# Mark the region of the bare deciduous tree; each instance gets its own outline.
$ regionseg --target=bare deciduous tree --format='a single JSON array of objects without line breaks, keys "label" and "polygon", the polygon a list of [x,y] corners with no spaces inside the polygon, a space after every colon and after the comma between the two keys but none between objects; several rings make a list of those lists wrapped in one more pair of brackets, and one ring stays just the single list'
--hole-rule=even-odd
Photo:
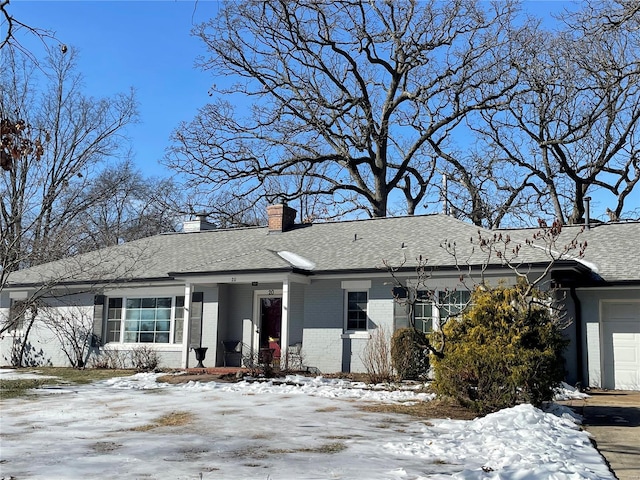
[{"label": "bare deciduous tree", "polygon": [[[93,172],[105,159],[122,152],[124,127],[135,119],[137,114],[133,93],[102,99],[89,98],[81,93],[81,77],[75,73],[75,50],[53,50],[46,62],[35,64],[31,58],[13,49],[4,49],[1,60],[0,79],[0,116],[2,123],[3,170],[0,179],[0,293],[5,287],[8,277],[19,269],[58,259],[77,251],[77,231],[73,226],[89,206],[82,195],[91,185]],[[42,281],[24,302],[23,326],[15,337],[18,364],[22,364],[31,329],[37,317],[41,299],[64,282],[77,278],[94,268],[96,274],[103,271],[100,262],[87,261],[82,266],[71,261],[67,268],[54,268],[42,276]],[[15,330],[15,315],[0,319],[0,334]]]},{"label": "bare deciduous tree", "polygon": [[[0,0],[0,50],[5,49],[14,49],[20,51],[34,60],[34,58],[29,51],[23,47],[17,36],[17,32],[21,30],[31,34],[40,39],[44,44],[49,39],[54,39],[55,37],[51,31],[28,25],[16,18],[10,11],[10,0]],[[66,51],[67,47],[64,45],[60,45],[61,51]]]},{"label": "bare deciduous tree", "polygon": [[180,189],[173,180],[144,177],[129,160],[109,165],[94,177],[92,184],[71,200],[85,207],[82,216],[77,217],[69,228],[76,232],[77,243],[74,249],[78,252],[85,252],[108,246],[112,246],[161,233],[177,231],[181,218],[177,210],[181,200]]},{"label": "bare deciduous tree", "polygon": [[[216,190],[227,189],[253,201],[279,196],[291,201],[306,195],[329,197],[340,211],[359,210],[375,217],[388,215],[394,191],[405,204],[405,211],[412,215],[428,192],[437,157],[431,145],[443,143],[471,111],[496,107],[517,84],[517,76],[509,63],[510,37],[518,32],[512,21],[516,12],[512,2],[481,3],[465,0],[443,3],[435,0],[420,2],[410,0],[395,2],[338,1],[334,2],[233,2],[226,5],[215,19],[195,31],[205,42],[212,56],[202,61],[202,67],[213,72],[223,84],[211,86],[215,102],[203,108],[192,122],[180,125],[173,136],[174,144],[166,160],[167,164]],[[270,181],[273,177],[294,179],[281,189]],[[248,101],[252,105],[243,110],[239,105]]]},{"label": "bare deciduous tree", "polygon": [[[67,54],[53,52],[44,70],[35,67],[29,59],[10,52],[2,57],[0,108],[2,118],[9,118],[8,126],[19,125],[22,119],[29,118],[20,134],[33,139],[33,145],[12,150],[10,167],[0,177],[1,202],[0,206],[1,254],[1,289],[9,273],[21,268],[56,259],[68,254],[74,243],[74,232],[67,228],[87,209],[87,204],[80,201],[81,195],[91,185],[94,168],[110,156],[120,154],[124,139],[122,133],[125,126],[135,120],[137,114],[133,93],[119,95],[113,98],[95,99],[84,96],[80,90],[82,80],[75,72],[75,52],[71,48]],[[46,88],[40,88],[41,83],[46,82]]]},{"label": "bare deciduous tree", "polygon": [[[536,216],[555,218],[566,224],[583,223],[585,214],[584,198],[598,191],[606,191],[611,204],[607,211],[611,220],[619,220],[625,210],[625,202],[640,180],[640,68],[637,60],[640,49],[637,38],[640,19],[640,9],[627,2],[611,3],[587,2],[584,10],[565,16],[567,24],[563,30],[530,36],[520,47],[522,53],[516,66],[520,69],[521,91],[502,109],[481,111],[482,121],[472,127],[487,144],[486,157],[502,159],[501,164],[510,164],[516,173],[511,177],[519,187],[522,205],[529,205],[539,212]],[[532,214],[530,211],[520,209],[511,213]]]},{"label": "bare deciduous tree", "polygon": [[73,368],[84,368],[86,363],[93,333],[93,317],[92,312],[87,312],[86,308],[74,305],[52,307],[42,306],[39,310],[40,318],[46,326],[54,335],[60,344],[62,350]]}]

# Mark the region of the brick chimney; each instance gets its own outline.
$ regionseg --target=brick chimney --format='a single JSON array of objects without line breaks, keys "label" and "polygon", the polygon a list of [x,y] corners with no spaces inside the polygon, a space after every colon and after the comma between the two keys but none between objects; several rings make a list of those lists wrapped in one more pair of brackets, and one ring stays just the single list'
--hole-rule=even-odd
[{"label": "brick chimney", "polygon": [[285,203],[278,204],[267,206],[268,224],[269,233],[284,232],[290,229],[295,223],[295,219],[297,212],[296,210],[290,207]]}]

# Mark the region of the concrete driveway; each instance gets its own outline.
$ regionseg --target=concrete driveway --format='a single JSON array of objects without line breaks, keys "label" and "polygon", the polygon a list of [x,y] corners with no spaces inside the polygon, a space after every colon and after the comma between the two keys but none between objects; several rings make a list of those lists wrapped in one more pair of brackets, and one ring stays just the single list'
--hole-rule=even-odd
[{"label": "concrete driveway", "polygon": [[569,406],[584,417],[583,427],[592,435],[598,449],[604,457],[619,480],[640,480],[640,391],[615,391],[593,390],[588,392],[590,397],[583,400],[573,400],[560,402]]}]

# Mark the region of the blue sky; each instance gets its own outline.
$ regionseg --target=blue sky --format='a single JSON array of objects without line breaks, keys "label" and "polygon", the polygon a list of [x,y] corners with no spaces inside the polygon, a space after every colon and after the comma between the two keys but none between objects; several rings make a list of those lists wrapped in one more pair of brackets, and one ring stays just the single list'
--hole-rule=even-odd
[{"label": "blue sky", "polygon": [[[165,169],[157,163],[168,145],[171,132],[182,120],[192,120],[198,109],[209,101],[208,89],[213,80],[210,75],[194,67],[195,58],[206,53],[203,42],[189,34],[192,26],[214,16],[218,2],[200,1],[51,1],[12,0],[9,7],[13,16],[28,25],[54,31],[59,42],[77,48],[80,52],[78,70],[83,76],[86,94],[99,97],[127,91],[131,87],[135,88],[140,112],[140,124],[132,126],[128,129],[136,165],[148,175],[162,175]],[[27,37],[23,43],[37,55],[40,46],[34,38]]]}]

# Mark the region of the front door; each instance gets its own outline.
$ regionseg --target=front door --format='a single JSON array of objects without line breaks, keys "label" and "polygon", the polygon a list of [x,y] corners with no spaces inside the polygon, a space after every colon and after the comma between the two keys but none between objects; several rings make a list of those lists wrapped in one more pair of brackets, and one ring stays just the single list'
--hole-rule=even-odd
[{"label": "front door", "polygon": [[259,337],[259,344],[262,360],[266,363],[279,362],[280,357],[281,345],[282,309],[282,297],[270,296],[266,297],[259,297],[260,320]]}]

